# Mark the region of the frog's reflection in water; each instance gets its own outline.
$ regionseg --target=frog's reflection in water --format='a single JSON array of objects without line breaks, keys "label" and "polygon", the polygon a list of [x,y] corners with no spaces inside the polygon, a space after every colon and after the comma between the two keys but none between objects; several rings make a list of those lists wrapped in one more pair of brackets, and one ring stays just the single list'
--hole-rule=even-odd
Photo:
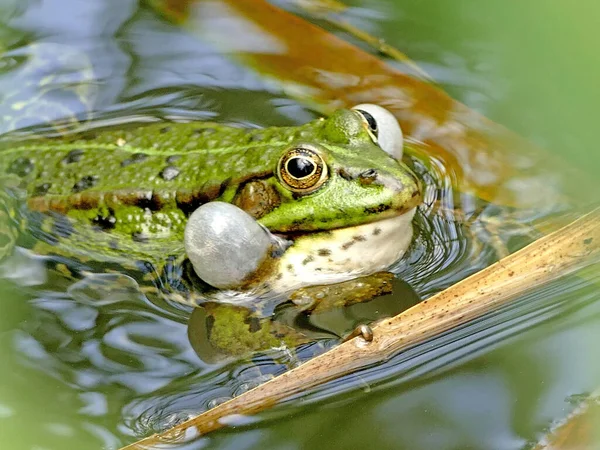
[{"label": "frog's reflection in water", "polygon": [[[191,344],[200,359],[209,364],[218,363],[237,358],[249,357],[256,352],[284,351],[288,355],[294,353],[298,347],[316,341],[333,344],[347,336],[358,326],[396,315],[419,302],[420,298],[409,284],[396,278],[390,273],[385,272],[335,285],[311,287],[292,294],[292,301],[279,305],[271,317],[259,317],[250,309],[236,305],[221,303],[207,303],[194,309],[188,324],[188,336]],[[315,346],[310,346],[312,350],[305,357],[314,356]],[[298,360],[304,357],[298,353]],[[319,347],[323,351],[327,345]]]}]

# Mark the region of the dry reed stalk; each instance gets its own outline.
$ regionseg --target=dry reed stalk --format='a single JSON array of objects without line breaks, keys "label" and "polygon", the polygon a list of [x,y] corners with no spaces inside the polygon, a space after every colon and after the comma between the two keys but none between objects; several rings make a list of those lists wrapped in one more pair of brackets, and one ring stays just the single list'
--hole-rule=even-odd
[{"label": "dry reed stalk", "polygon": [[385,360],[406,349],[459,325],[466,323],[511,302],[525,292],[600,260],[600,207],[586,215],[553,233],[548,235],[396,316],[381,322],[373,328],[373,339],[369,343],[360,337],[356,337],[269,381],[162,433],[153,435],[123,448],[122,450],[136,450],[160,448],[168,448],[170,444],[180,444],[225,426],[229,415],[252,415],[271,407],[282,401],[316,386]]}]

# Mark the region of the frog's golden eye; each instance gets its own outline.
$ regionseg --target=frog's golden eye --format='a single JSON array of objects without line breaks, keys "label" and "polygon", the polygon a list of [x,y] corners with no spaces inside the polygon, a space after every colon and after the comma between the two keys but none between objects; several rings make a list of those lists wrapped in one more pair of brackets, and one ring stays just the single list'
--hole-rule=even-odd
[{"label": "frog's golden eye", "polygon": [[328,179],[328,169],[321,155],[314,149],[307,145],[300,145],[290,149],[280,158],[277,168],[277,175],[282,184],[288,189],[296,193],[305,194],[312,193],[321,186]]}]

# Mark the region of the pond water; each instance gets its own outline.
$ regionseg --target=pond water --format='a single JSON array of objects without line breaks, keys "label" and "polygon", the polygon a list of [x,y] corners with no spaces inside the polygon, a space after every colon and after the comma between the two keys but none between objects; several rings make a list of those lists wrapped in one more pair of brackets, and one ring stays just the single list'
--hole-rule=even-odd
[{"label": "pond water", "polygon": [[[535,290],[507,308],[403,353],[379,365],[325,385],[254,418],[242,418],[228,428],[178,448],[283,448],[514,449],[531,447],[554,423],[570,414],[579,396],[598,388],[600,377],[596,346],[600,321],[599,275],[589,270],[585,278],[573,276]],[[0,267],[1,283],[0,345],[3,369],[0,379],[0,444],[10,449],[115,449],[179,422],[244,391],[338,342],[332,336],[302,347],[298,354],[283,350],[245,360],[212,362],[196,350],[192,309],[144,295],[133,281],[113,274],[99,276],[115,288],[99,291],[96,275],[73,282],[46,268],[47,261],[21,250]],[[34,116],[13,121],[15,99],[26,101],[38,95],[39,79],[53,74],[62,83],[84,84],[91,102],[72,105],[79,118],[113,124],[150,118],[195,118],[255,127],[300,124],[318,116],[310,107],[285,95],[279,85],[221,54],[215,46],[161,18],[142,2],[123,0],[49,0],[44,2],[5,0],[0,4],[0,43],[5,51],[0,78],[0,131],[35,124]],[[595,94],[586,95],[599,68],[586,65],[594,47],[584,45],[591,22],[560,6],[511,7],[502,2],[445,1],[411,2],[372,0],[351,2],[344,18],[406,52],[455,98],[530,139],[594,177],[600,167],[591,120]],[[409,256],[394,269],[420,297],[428,297],[496,260],[492,239],[480,228],[475,241],[450,213],[436,212],[433,202],[426,203],[417,222],[417,238]],[[448,180],[455,175],[412,157],[411,163],[428,184],[425,198],[453,207],[455,195]],[[477,225],[487,217],[507,219],[511,210],[463,195],[459,206],[479,211]],[[532,239],[518,227],[507,226],[500,238],[514,251]],[[400,289],[377,307],[393,311],[414,301],[413,294]],[[28,56],[41,51],[53,55],[46,65],[28,65]],[[537,210],[520,215],[521,225],[539,217]],[[61,111],[44,111],[46,119],[59,119]],[[581,198],[594,198],[595,193],[581,192]],[[554,40],[554,29],[567,38]],[[543,213],[562,213],[558,206]],[[573,71],[560,68],[569,63]]]}]

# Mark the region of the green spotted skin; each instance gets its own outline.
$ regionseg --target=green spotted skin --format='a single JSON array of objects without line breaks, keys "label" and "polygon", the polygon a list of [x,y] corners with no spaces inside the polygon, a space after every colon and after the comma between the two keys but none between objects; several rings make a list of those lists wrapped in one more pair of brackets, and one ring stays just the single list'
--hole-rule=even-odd
[{"label": "green spotted skin", "polygon": [[[3,156],[0,166],[2,172],[11,172],[22,176],[26,182],[29,196],[61,197],[67,199],[80,192],[95,193],[117,191],[152,190],[165,199],[170,193],[188,191],[209,190],[230,178],[233,182],[266,173],[277,159],[282,148],[296,139],[314,140],[320,126],[318,122],[303,127],[256,130],[250,130],[203,123],[193,123],[153,124],[131,129],[99,131],[80,138],[16,143],[5,143],[0,150]],[[85,187],[76,184],[85,177],[97,177]],[[39,188],[45,183],[50,184],[46,189]]]},{"label": "green spotted skin", "polygon": [[[40,234],[54,234],[56,238],[39,245],[37,251],[79,255],[124,263],[145,259],[161,267],[167,255],[180,260],[184,258],[183,233],[187,218],[198,206],[211,200],[231,201],[249,181],[263,180],[277,196],[277,205],[260,216],[259,221],[274,233],[303,233],[328,230],[365,223],[412,209],[420,202],[419,184],[409,169],[389,156],[373,142],[363,122],[354,111],[340,110],[327,119],[321,119],[296,127],[257,129],[238,128],[209,123],[159,123],[91,131],[59,138],[0,140],[0,180],[15,191],[23,206],[18,213],[22,221],[31,220],[32,215],[44,215],[38,227]],[[329,179],[316,192],[301,196],[289,191],[276,176],[277,164],[284,153],[300,143],[311,145],[319,150],[329,169]],[[63,224],[60,234],[56,232],[57,221]],[[366,178],[361,175],[374,172],[377,176]]]}]

